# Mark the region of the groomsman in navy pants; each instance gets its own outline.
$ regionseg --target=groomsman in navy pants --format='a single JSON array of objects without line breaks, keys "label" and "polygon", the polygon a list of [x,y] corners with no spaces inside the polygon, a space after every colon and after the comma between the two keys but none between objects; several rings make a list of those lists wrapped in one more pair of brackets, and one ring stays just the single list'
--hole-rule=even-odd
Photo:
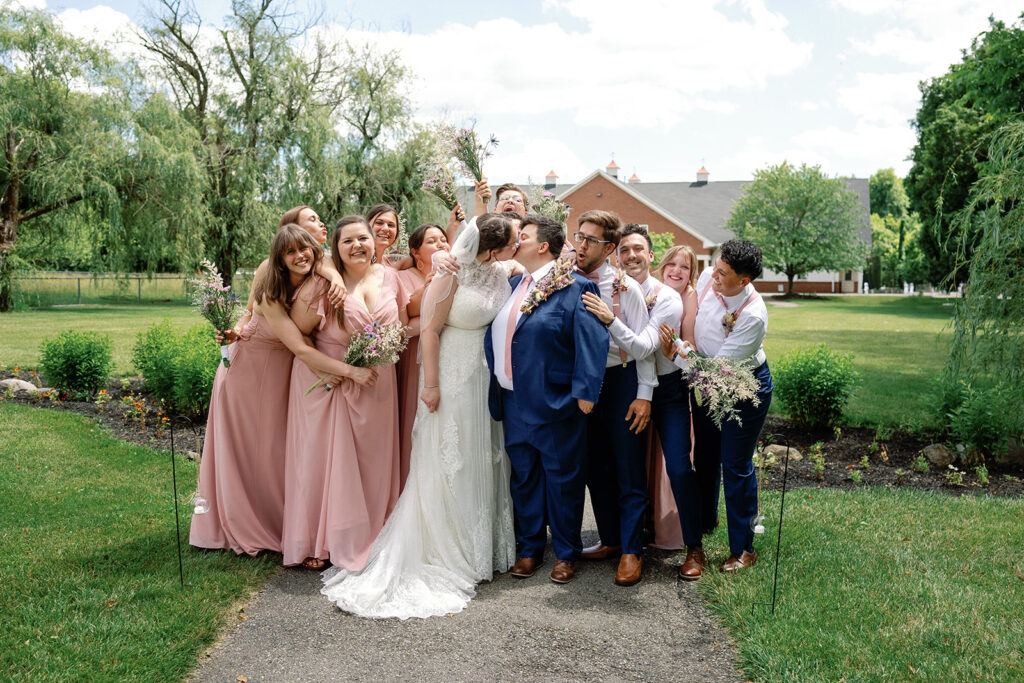
[{"label": "groomsman in navy pants", "polygon": [[511,278],[512,293],[487,331],[484,351],[491,371],[489,406],[492,418],[504,422],[505,445],[512,471],[510,486],[517,522],[516,533],[519,556],[510,573],[519,578],[531,577],[542,563],[549,526],[556,558],[550,580],[565,584],[574,577],[574,562],[582,550],[581,531],[586,479],[586,417],[598,399],[608,346],[608,332],[582,305],[583,292],[597,292],[596,286],[572,271],[570,263],[555,263],[555,256],[561,252],[564,240],[562,224],[540,216],[526,215],[520,226],[520,246],[516,257],[528,273]]},{"label": "groomsman in navy pants", "polygon": [[[652,395],[657,382],[653,355],[635,359],[624,349],[613,343],[605,360],[604,380],[597,406],[588,421],[589,478],[588,483],[600,540],[598,545],[583,551],[583,559],[620,558],[614,582],[625,587],[637,583],[642,577],[643,519],[647,501],[646,480],[646,437],[643,433],[650,419]],[[640,284],[605,261],[618,245],[623,225],[620,218],[612,212],[593,210],[580,214],[574,239],[577,246],[577,268],[599,286],[601,299],[625,325],[638,334],[647,326],[649,314]]]},{"label": "groomsman in navy pants", "polygon": [[[757,485],[752,456],[771,401],[773,385],[763,346],[767,323],[767,309],[752,283],[762,272],[761,249],[747,240],[729,240],[722,245],[721,253],[714,266],[705,270],[697,284],[698,307],[695,325],[695,340],[700,351],[707,355],[730,358],[749,365],[758,381],[758,406],[747,400],[737,405],[742,424],[726,419],[720,428],[715,425],[704,408],[692,400],[694,435],[694,465],[699,475],[702,509],[702,526],[705,533],[713,529],[717,521],[719,481],[723,485],[726,505],[730,556],[719,568],[724,572],[738,571],[752,565],[758,560],[753,545],[753,521],[757,512]],[[685,367],[685,361],[677,358],[677,363]]]}]

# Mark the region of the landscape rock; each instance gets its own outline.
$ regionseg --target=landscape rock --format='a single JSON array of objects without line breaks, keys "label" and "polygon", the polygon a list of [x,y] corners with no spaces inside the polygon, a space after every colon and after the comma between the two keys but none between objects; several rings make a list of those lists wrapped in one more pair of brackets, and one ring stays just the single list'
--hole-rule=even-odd
[{"label": "landscape rock", "polygon": [[923,454],[931,464],[940,469],[945,469],[956,460],[956,455],[948,448],[942,444],[935,443],[928,446],[923,449]]},{"label": "landscape rock", "polygon": [[1001,465],[1024,466],[1024,446],[1015,439],[1008,439],[1008,447],[1006,452],[996,455],[994,459],[996,463]]},{"label": "landscape rock", "polygon": [[5,379],[0,381],[0,392],[6,392],[10,387],[15,393],[24,392],[31,394],[39,393],[40,389],[30,382],[18,379]]},{"label": "landscape rock", "polygon": [[[770,444],[764,448],[764,452],[767,457],[774,455],[778,463],[782,463],[784,461],[787,450],[787,446],[780,444]],[[803,459],[803,457],[799,450],[791,447],[789,449],[789,457],[791,461],[799,461]]]}]

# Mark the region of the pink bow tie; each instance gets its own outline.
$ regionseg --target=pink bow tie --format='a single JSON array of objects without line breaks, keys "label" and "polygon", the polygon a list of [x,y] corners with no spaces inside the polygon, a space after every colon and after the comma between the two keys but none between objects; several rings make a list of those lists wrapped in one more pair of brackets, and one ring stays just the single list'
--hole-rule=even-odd
[{"label": "pink bow tie", "polygon": [[577,267],[576,272],[583,276],[597,285],[599,282],[599,274],[596,270],[589,273],[584,272]]}]

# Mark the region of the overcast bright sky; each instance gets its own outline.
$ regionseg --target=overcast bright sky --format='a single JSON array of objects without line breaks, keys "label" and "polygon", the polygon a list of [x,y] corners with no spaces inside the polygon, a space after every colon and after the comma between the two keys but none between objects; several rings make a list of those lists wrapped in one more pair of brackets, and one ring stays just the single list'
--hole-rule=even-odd
[{"label": "overcast bright sky", "polygon": [[[607,0],[443,1],[354,0],[331,3],[320,30],[398,50],[416,76],[411,92],[418,119],[444,118],[459,125],[476,118],[478,132],[497,135],[501,146],[484,168],[492,181],[541,182],[550,169],[564,182],[574,182],[614,159],[626,178],[635,172],[643,181],[690,181],[703,163],[714,181],[750,179],[754,170],[784,160],[821,165],[826,174],[865,177],[886,166],[905,176],[914,136],[910,124],[919,102],[918,81],[943,74],[986,26],[989,14],[1010,24],[1020,15],[1021,3],[1002,0],[870,0],[774,1]],[[110,36],[114,28],[144,22],[146,2],[77,0],[13,0],[57,12],[68,30],[82,36]],[[206,23],[217,25],[229,11],[230,0],[196,2]]]}]

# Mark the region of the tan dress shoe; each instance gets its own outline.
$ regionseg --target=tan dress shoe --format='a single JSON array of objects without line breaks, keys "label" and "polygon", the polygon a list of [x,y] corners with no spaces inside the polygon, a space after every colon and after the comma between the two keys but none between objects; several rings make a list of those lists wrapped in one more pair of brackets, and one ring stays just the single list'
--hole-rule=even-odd
[{"label": "tan dress shoe", "polygon": [[720,572],[728,572],[739,571],[756,563],[757,559],[757,555],[756,551],[751,552],[743,551],[740,556],[732,555],[720,566]]},{"label": "tan dress shoe", "polygon": [[621,546],[611,546],[605,545],[599,544],[586,548],[581,552],[580,557],[586,560],[601,560],[619,556],[621,553]]},{"label": "tan dress shoe", "polygon": [[699,547],[688,550],[685,560],[679,571],[679,578],[688,581],[694,581],[699,579],[702,575],[706,559],[702,547]]},{"label": "tan dress shoe", "polygon": [[528,578],[534,575],[537,570],[543,563],[540,559],[529,557],[520,557],[513,566],[510,572],[512,576],[519,578]]},{"label": "tan dress shoe", "polygon": [[643,562],[640,556],[633,554],[622,554],[615,578],[615,583],[621,586],[629,586],[635,584],[641,580]]},{"label": "tan dress shoe", "polygon": [[564,560],[557,560],[550,575],[551,581],[556,583],[563,584],[567,583],[574,578],[575,571],[572,562]]}]

